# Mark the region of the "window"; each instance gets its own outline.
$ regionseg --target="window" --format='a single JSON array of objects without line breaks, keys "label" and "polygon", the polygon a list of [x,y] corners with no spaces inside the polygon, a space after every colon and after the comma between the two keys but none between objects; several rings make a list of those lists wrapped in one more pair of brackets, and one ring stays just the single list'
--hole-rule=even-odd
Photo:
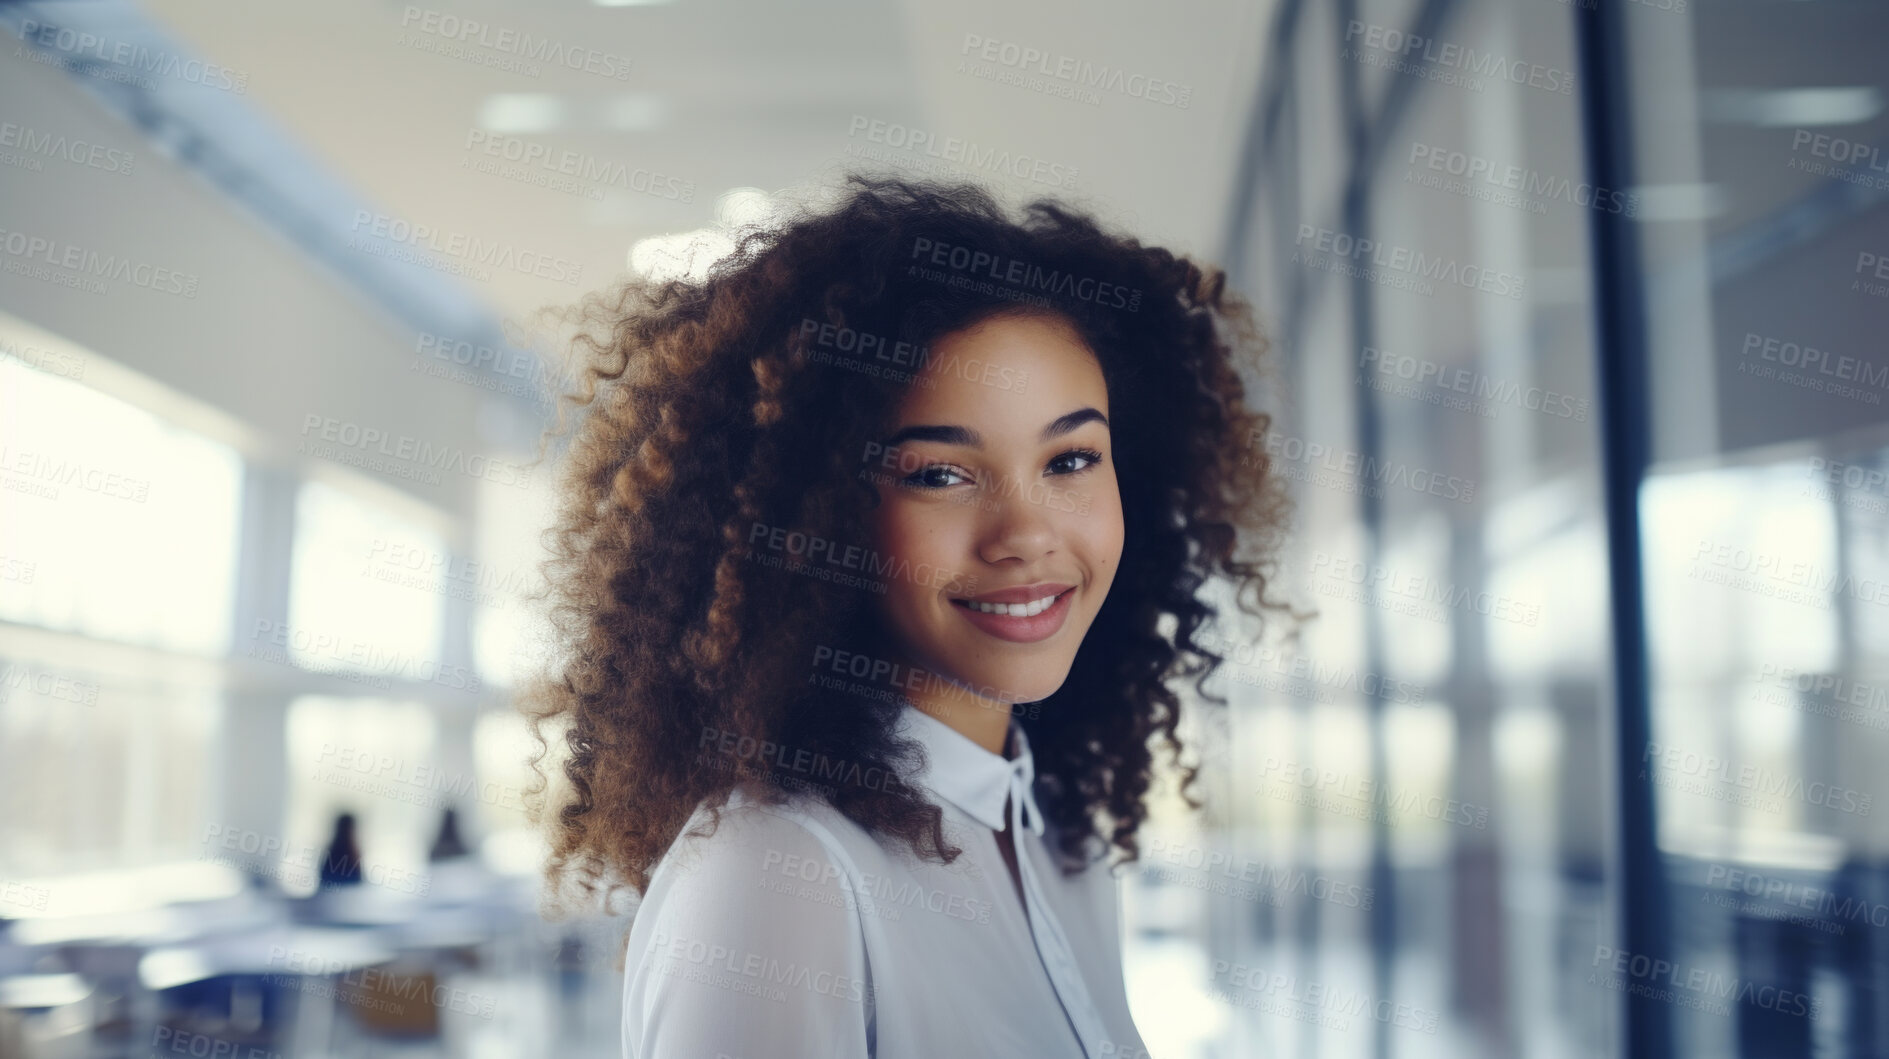
[{"label": "window", "polygon": [[232,449],[166,423],[150,413],[72,380],[37,370],[9,356],[0,361],[0,574],[0,618],[96,638],[206,656],[218,656],[229,648],[241,483],[241,461]]}]

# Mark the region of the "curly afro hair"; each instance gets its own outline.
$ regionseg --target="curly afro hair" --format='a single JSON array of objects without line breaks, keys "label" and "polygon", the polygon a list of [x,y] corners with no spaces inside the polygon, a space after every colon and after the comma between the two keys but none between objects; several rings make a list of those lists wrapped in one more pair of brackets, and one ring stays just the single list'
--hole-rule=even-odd
[{"label": "curly afro hair", "polygon": [[[825,323],[917,347],[1002,314],[1046,314],[1071,324],[1099,361],[1107,388],[1124,522],[1123,555],[1112,587],[1059,690],[1018,716],[1033,749],[1041,802],[1066,871],[1078,870],[1111,844],[1134,860],[1158,735],[1180,763],[1180,701],[1168,682],[1191,675],[1198,691],[1222,660],[1195,637],[1217,612],[1195,592],[1213,574],[1232,582],[1235,605],[1253,615],[1283,606],[1267,598],[1287,517],[1285,494],[1259,442],[1270,419],[1247,404],[1239,367],[1257,364],[1267,347],[1245,302],[1227,290],[1223,272],[1104,229],[1090,217],[1044,198],[1013,217],[979,186],[849,175],[837,201],[741,231],[734,250],[701,279],[627,280],[562,312],[574,332],[569,391],[546,438],[569,431],[544,569],[557,657],[519,692],[536,742],[534,804],[549,833],[548,882],[607,899],[627,885],[638,892],[699,803],[719,811],[737,784],[775,801],[808,793],[766,748],[792,748],[795,759],[845,763],[816,794],[865,829],[947,863],[957,856],[923,790],[905,781],[920,748],[894,735],[900,698],[830,691],[811,678],[817,650],[870,645],[882,631],[871,592],[809,576],[805,567],[754,561],[749,545],[756,527],[790,527],[812,539],[869,546],[861,516],[879,497],[858,456],[882,433],[914,377],[814,349],[809,334]],[[563,779],[554,792],[543,764],[556,747]],[[1191,806],[1195,768],[1180,766],[1180,792]]]}]

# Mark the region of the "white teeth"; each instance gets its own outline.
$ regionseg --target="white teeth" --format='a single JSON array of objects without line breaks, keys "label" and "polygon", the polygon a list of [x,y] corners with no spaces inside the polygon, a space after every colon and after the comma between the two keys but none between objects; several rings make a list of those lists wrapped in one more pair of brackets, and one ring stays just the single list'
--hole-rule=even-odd
[{"label": "white teeth", "polygon": [[964,601],[968,607],[986,613],[1010,616],[1026,617],[1038,614],[1053,604],[1057,598],[1056,593],[1026,604],[1013,604],[987,603],[971,600]]}]

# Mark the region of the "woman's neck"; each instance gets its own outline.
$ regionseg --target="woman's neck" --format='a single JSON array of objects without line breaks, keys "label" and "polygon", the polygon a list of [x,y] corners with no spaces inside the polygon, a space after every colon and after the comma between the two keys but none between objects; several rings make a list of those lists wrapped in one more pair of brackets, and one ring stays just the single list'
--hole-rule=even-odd
[{"label": "woman's neck", "polygon": [[960,691],[953,695],[928,694],[910,696],[915,706],[993,754],[1007,756],[1008,733],[1011,714],[1008,704],[982,698]]}]

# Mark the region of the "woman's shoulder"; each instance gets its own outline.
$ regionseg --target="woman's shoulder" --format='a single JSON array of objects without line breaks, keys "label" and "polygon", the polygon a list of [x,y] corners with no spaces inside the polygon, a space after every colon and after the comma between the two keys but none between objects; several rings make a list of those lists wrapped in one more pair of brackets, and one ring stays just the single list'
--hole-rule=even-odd
[{"label": "woman's shoulder", "polygon": [[660,862],[652,882],[652,893],[661,875],[685,876],[694,882],[740,877],[750,888],[771,875],[805,875],[810,864],[825,881],[837,881],[838,874],[853,875],[856,860],[875,845],[870,835],[824,800],[809,794],[794,794],[781,801],[769,800],[753,790],[737,787],[719,807],[704,799],[696,808]]},{"label": "woman's shoulder", "polygon": [[847,849],[827,825],[821,807],[795,799],[776,805],[738,795],[716,808],[702,803],[660,862],[644,898],[634,912],[627,947],[623,1030],[626,1056],[771,1054],[770,1035],[804,1044],[795,1054],[866,1056],[872,1005],[865,937],[846,868]]}]

